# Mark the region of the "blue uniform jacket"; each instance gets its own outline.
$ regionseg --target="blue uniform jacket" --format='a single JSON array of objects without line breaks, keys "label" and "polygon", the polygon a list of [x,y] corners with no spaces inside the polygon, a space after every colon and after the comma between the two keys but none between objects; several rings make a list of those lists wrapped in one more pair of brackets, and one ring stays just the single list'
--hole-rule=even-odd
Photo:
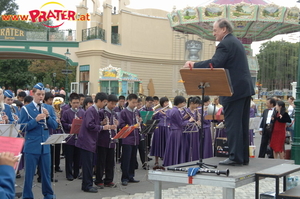
[{"label": "blue uniform jacket", "polygon": [[[24,128],[25,130],[25,139],[24,152],[26,153],[39,154],[43,154],[50,153],[50,149],[49,145],[41,145],[41,143],[46,141],[48,139],[49,135],[49,130],[44,130],[44,120],[37,122],[35,119],[40,112],[39,111],[35,106],[33,102],[31,102],[31,103],[25,106],[28,112],[28,114],[23,106],[21,110],[20,119],[20,123],[22,124],[26,124],[28,125]],[[43,107],[47,109],[49,113],[49,117],[47,120],[46,119],[48,128],[56,129],[58,125],[56,121],[56,115],[55,115],[53,107],[49,105],[43,103]]]},{"label": "blue uniform jacket", "polygon": [[15,197],[15,172],[13,168],[13,167],[6,165],[0,165],[0,198],[3,199],[14,199]]}]

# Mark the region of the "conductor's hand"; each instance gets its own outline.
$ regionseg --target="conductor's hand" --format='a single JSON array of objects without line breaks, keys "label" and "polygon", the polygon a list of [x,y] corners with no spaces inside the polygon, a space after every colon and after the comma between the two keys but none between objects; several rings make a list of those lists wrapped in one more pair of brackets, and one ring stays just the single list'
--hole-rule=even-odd
[{"label": "conductor's hand", "polygon": [[15,163],[17,162],[19,158],[14,156],[14,154],[10,152],[3,152],[1,153],[0,154],[0,165],[6,165],[14,167]]},{"label": "conductor's hand", "polygon": [[190,68],[190,67],[194,68],[194,63],[196,62],[188,61],[184,64],[183,68]]},{"label": "conductor's hand", "polygon": [[36,121],[39,122],[40,120],[44,120],[46,118],[46,114],[42,113],[43,114],[38,114],[36,118]]}]

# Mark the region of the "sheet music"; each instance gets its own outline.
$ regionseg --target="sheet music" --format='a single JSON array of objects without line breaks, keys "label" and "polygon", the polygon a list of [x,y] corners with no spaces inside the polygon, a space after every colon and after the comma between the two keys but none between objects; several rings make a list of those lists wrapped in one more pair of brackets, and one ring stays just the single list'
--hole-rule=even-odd
[{"label": "sheet music", "polygon": [[41,145],[56,144],[61,143],[65,143],[64,139],[65,141],[65,137],[66,139],[69,135],[70,137],[70,134],[54,134],[50,136],[45,142],[41,143]]},{"label": "sheet music", "polygon": [[256,130],[260,128],[260,124],[262,119],[261,117],[253,117],[255,118],[250,118],[249,125],[249,129],[251,129]]},{"label": "sheet music", "polygon": [[19,134],[19,130],[18,130],[20,127],[20,125],[15,126],[14,124],[0,124],[0,136],[13,137],[17,137]]},{"label": "sheet music", "polygon": [[[4,136],[0,136],[0,153],[5,152],[10,152],[14,154],[14,156],[19,156],[21,153],[25,140],[24,138],[20,138]],[[18,166],[19,162],[17,162],[14,167],[16,171],[16,169]]]}]

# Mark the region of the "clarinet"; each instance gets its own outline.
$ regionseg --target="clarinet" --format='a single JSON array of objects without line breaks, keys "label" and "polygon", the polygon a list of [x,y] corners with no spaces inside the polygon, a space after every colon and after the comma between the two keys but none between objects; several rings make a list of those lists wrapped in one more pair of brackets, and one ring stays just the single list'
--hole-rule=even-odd
[{"label": "clarinet", "polygon": [[139,133],[141,137],[141,141],[145,140],[144,139],[144,138],[141,132],[141,123],[139,121],[139,117],[137,112],[135,112],[137,109],[136,107],[134,110],[134,112],[136,113],[134,113],[136,117],[136,121],[139,125]]},{"label": "clarinet", "polygon": [[[47,121],[45,116],[44,121],[45,121],[44,124],[44,130],[48,130]],[[41,109],[41,115],[43,112],[43,107],[44,109],[43,103],[44,102],[40,101]]]},{"label": "clarinet", "polygon": [[[78,119],[80,118],[77,116],[78,109],[76,108],[74,108],[75,113],[75,117],[73,118]],[[78,138],[78,134],[75,134],[75,140],[79,139]]]},{"label": "clarinet", "polygon": [[15,119],[19,117],[16,115],[16,111],[13,106],[14,105],[10,105],[12,116],[14,120],[14,124],[15,122],[17,125],[18,119]]},{"label": "clarinet", "polygon": [[[111,129],[110,127],[108,131],[109,131],[110,144],[111,143],[113,143],[114,142],[112,138],[112,134]],[[105,117],[108,123],[109,126],[110,124],[110,118],[108,116],[106,111],[104,110]]]}]

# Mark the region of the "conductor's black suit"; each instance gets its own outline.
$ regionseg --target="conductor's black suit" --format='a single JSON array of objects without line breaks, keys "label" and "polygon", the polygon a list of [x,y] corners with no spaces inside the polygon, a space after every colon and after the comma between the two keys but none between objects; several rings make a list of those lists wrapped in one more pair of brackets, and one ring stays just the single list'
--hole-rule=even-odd
[{"label": "conductor's black suit", "polygon": [[245,50],[243,45],[236,37],[231,34],[227,34],[220,42],[212,59],[195,63],[193,68],[208,68],[210,62],[216,68],[223,68],[228,69],[233,90],[233,95],[230,97],[220,97],[220,100],[224,108],[225,124],[227,134],[229,150],[229,158],[230,160],[240,164],[248,164],[249,160],[249,122],[250,106],[251,96],[255,94],[253,84],[250,73]]},{"label": "conductor's black suit", "polygon": [[[268,115],[269,113],[272,117],[274,114],[275,108],[271,109],[266,109],[263,111],[262,118],[261,122],[260,127],[262,131],[261,145],[260,146],[259,155],[258,157],[260,158],[264,158],[266,153],[267,153],[267,147],[269,144],[271,137],[271,133],[269,129],[268,131],[268,127],[271,125],[269,124],[274,122],[270,119],[270,121],[267,121]],[[273,156],[273,153],[271,153],[271,156]]]}]

